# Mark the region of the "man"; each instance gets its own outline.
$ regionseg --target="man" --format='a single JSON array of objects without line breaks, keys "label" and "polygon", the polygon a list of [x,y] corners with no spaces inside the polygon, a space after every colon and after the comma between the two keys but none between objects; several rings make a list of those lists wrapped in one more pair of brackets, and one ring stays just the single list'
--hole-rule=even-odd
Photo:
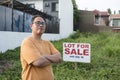
[{"label": "man", "polygon": [[32,31],[32,32],[31,36],[28,37],[23,40],[21,46],[21,53],[20,55],[22,67],[22,80],[54,80],[54,77],[52,69],[52,63],[57,63],[61,62],[61,55],[60,53],[54,46],[50,41],[44,40],[41,38],[42,35],[45,31],[46,26],[45,23],[44,19],[38,15],[37,15],[33,17],[31,21],[30,27]]}]

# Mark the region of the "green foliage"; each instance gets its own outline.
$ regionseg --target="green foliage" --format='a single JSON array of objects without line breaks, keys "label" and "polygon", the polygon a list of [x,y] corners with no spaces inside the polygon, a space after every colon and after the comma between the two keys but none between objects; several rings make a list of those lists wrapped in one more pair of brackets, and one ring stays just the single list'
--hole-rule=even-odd
[{"label": "green foliage", "polygon": [[79,23],[80,19],[80,13],[76,4],[76,1],[74,0],[72,0],[73,8],[74,13],[73,11],[74,21],[74,30],[77,30],[78,28]]},{"label": "green foliage", "polygon": [[108,8],[108,13],[111,14],[112,14],[112,12],[110,8]]},{"label": "green foliage", "polygon": [[21,75],[21,72],[22,68],[21,70],[20,57],[20,47],[18,47],[13,50],[8,50],[4,53],[1,53],[0,56],[0,61],[6,61],[10,64],[7,66],[5,67],[8,67],[4,72],[0,73],[0,80],[22,80],[20,79]]},{"label": "green foliage", "polygon": [[20,53],[19,49],[20,50],[18,46],[16,49],[12,50],[8,50],[4,53],[1,53],[0,56],[0,60],[4,60],[2,59],[7,60],[18,60],[19,58],[19,51]]},{"label": "green foliage", "polygon": [[[55,76],[55,80],[119,80],[120,78],[120,42],[119,37],[120,39],[120,35],[119,33],[105,32],[100,32],[96,34],[90,33],[81,33],[78,31],[77,31],[68,38],[57,41],[52,41],[52,42],[58,50],[62,53],[62,44],[65,42],[69,42],[90,43],[91,45],[91,63],[80,63],[66,62],[64,61],[60,64],[53,64],[53,69]],[[8,50],[7,52],[3,53],[0,54],[0,60],[6,60],[10,61],[10,67],[5,71],[1,73],[0,74],[0,80],[21,80],[20,75],[21,77],[21,68],[19,56],[19,47],[13,50]],[[74,66],[77,65],[77,67]]]}]

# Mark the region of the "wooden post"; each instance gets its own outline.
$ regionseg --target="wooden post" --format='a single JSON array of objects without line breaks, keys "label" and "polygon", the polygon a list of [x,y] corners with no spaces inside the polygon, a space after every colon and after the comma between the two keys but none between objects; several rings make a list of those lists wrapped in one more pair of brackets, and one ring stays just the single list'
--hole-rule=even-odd
[{"label": "wooden post", "polygon": [[74,62],[73,66],[76,71],[78,67],[78,66],[77,62]]}]

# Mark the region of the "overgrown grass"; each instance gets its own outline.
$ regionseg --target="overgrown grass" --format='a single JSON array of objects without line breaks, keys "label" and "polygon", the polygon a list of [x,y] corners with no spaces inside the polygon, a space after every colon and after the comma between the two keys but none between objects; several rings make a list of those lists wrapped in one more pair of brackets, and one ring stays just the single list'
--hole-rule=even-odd
[{"label": "overgrown grass", "polygon": [[[5,67],[7,67],[7,68],[4,72],[0,73],[0,80],[20,80],[21,74],[20,76],[21,72],[21,67],[20,58],[19,54],[20,55],[19,51],[20,53],[20,47],[17,47],[17,48],[13,50],[9,50],[4,53],[1,53],[0,56],[0,61],[3,60],[8,61],[9,65]],[[2,65],[1,63],[0,65]]]},{"label": "overgrown grass", "polygon": [[[91,63],[82,63],[64,62],[64,61],[60,64],[53,64],[53,69],[55,76],[55,80],[120,80],[120,46],[120,42],[119,37],[120,39],[120,35],[119,33],[105,32],[100,32],[96,34],[90,33],[80,33],[78,30],[77,32],[73,34],[68,38],[57,41],[52,41],[52,42],[58,50],[62,53],[62,46],[63,42],[69,42],[90,43],[91,45]],[[5,71],[1,73],[0,74],[0,80],[21,80],[20,75],[21,77],[21,68],[19,56],[19,47],[13,50],[9,50],[3,54],[0,54],[0,60],[5,60],[10,61],[11,64],[10,68]],[[77,64],[77,68],[75,69],[74,65]]]}]

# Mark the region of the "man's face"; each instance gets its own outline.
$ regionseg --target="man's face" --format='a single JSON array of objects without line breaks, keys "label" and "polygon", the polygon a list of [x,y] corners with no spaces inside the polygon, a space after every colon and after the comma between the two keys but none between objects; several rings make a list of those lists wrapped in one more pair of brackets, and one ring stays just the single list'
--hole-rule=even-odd
[{"label": "man's face", "polygon": [[33,33],[38,35],[39,34],[43,34],[45,32],[46,24],[45,26],[45,21],[40,17],[36,17],[31,25],[32,34]]}]

